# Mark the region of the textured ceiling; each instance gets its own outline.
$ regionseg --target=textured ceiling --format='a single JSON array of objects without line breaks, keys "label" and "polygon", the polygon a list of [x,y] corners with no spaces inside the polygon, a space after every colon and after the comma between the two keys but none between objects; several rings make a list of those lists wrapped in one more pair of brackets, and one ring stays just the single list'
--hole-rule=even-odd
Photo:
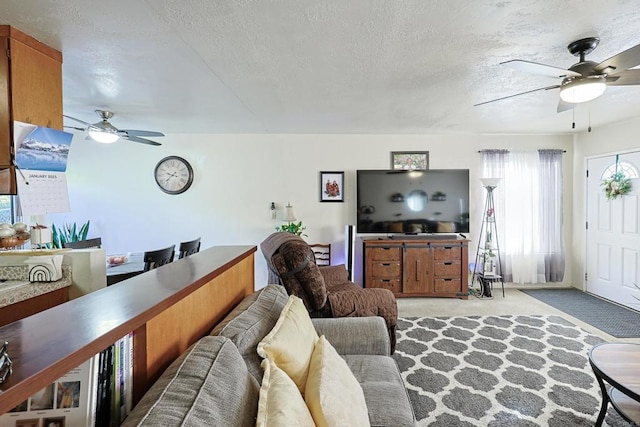
[{"label": "textured ceiling", "polygon": [[[498,64],[508,59],[522,59],[565,68],[578,61],[565,48],[571,41],[588,36],[600,36],[601,44],[587,59],[598,62],[640,43],[640,6],[637,1],[600,0],[473,0],[121,0],[4,0],[0,6],[0,24],[9,24],[63,52],[64,113],[91,122],[99,121],[93,109],[109,109],[117,113],[111,122],[121,128],[138,128],[174,133],[363,133],[367,134],[444,133],[571,133],[572,111],[556,113],[558,90],[539,92],[477,107],[479,102],[559,83],[557,79],[523,73]],[[576,132],[594,126],[640,116],[640,86],[610,87],[601,98],[575,108]]]}]

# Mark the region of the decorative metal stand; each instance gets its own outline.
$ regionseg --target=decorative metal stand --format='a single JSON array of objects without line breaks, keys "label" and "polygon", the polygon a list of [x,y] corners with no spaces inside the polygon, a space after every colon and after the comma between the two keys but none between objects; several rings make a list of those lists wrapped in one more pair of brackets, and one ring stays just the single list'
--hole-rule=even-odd
[{"label": "decorative metal stand", "polygon": [[473,271],[472,288],[476,282],[479,284],[480,290],[479,294],[475,294],[480,298],[492,298],[492,291],[493,283],[499,282],[502,287],[503,298],[505,296],[504,289],[503,272],[500,254],[499,244],[493,195],[493,191],[500,180],[499,178],[485,178],[481,180],[487,192],[483,217]]}]

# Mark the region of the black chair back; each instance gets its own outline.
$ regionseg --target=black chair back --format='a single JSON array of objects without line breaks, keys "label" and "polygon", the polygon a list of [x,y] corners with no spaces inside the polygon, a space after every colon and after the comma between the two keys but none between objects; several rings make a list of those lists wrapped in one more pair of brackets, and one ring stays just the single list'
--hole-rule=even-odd
[{"label": "black chair back", "polygon": [[199,236],[198,238],[191,241],[181,242],[179,246],[179,251],[178,258],[181,259],[187,256],[192,255],[200,251],[201,239]]},{"label": "black chair back", "polygon": [[70,242],[66,242],[62,244],[62,248],[82,249],[93,248],[101,248],[101,237],[96,238],[88,239],[80,241]]},{"label": "black chair back", "polygon": [[150,270],[172,262],[175,254],[175,244],[163,249],[144,252],[143,258],[144,264],[144,270],[145,272]]}]

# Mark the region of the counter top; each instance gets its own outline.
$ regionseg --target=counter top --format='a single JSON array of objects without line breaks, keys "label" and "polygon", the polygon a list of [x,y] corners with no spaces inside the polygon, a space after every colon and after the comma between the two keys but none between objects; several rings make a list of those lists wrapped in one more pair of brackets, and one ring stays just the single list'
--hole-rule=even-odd
[{"label": "counter top", "polygon": [[66,287],[71,286],[72,282],[70,266],[62,265],[63,274],[60,280],[52,282],[31,282],[23,280],[8,280],[4,282],[0,282],[0,308],[13,304],[50,292]]},{"label": "counter top", "polygon": [[0,250],[0,256],[28,256],[53,255],[61,254],[73,250],[70,248],[64,248],[60,249],[30,249],[8,250]]}]

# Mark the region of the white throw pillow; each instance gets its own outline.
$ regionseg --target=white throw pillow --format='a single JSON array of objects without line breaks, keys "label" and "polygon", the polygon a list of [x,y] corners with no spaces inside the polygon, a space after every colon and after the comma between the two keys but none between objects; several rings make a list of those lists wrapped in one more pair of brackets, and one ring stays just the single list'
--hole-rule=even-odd
[{"label": "white throw pillow", "polygon": [[324,427],[336,427],[343,426],[347,427],[370,426],[368,412],[362,388],[345,361],[336,351],[323,335],[318,339],[311,359],[305,391],[305,401],[317,426]]},{"label": "white throw pillow", "polygon": [[315,426],[314,422],[302,396],[296,385],[285,372],[278,368],[276,364],[268,359],[264,359],[262,365],[264,372],[259,398],[256,425],[258,427],[281,426],[288,426],[311,427]]},{"label": "white throw pillow", "polygon": [[292,295],[283,309],[275,326],[263,339],[257,346],[257,351],[260,356],[271,360],[294,381],[301,393],[304,393],[310,360],[318,337],[308,312],[301,299]]}]

